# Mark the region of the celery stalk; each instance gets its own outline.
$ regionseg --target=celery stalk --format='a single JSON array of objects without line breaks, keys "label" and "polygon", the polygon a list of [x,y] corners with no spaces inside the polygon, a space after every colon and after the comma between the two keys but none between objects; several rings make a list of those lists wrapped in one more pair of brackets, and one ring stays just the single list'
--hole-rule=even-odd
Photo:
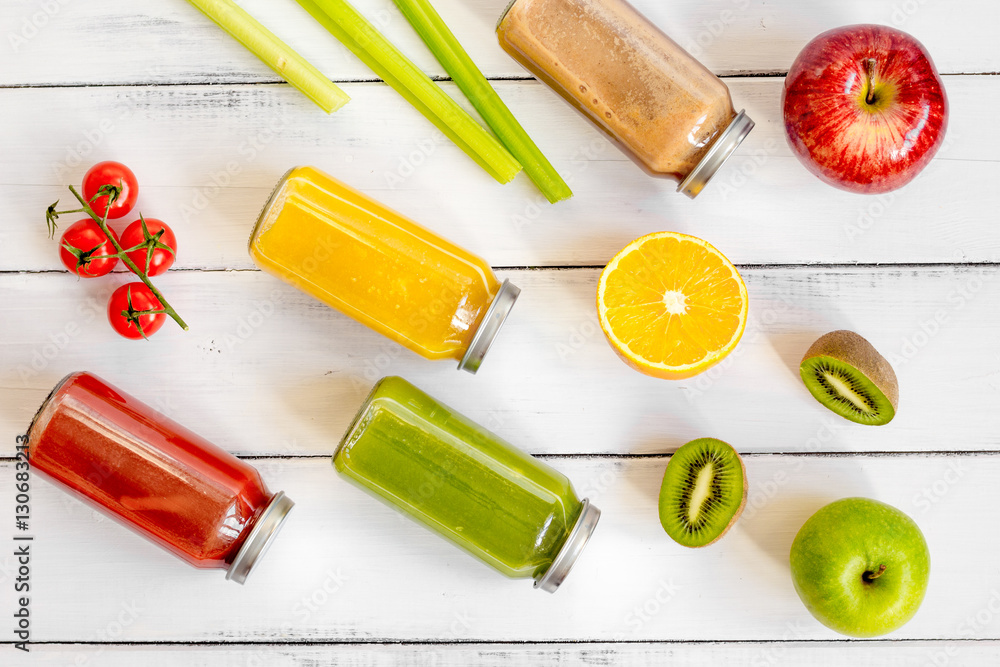
[{"label": "celery stalk", "polygon": [[188,0],[197,8],[252,52],[287,82],[302,92],[329,114],[341,107],[351,99],[342,89],[322,75],[319,71],[231,0]]},{"label": "celery stalk", "polygon": [[551,203],[571,197],[573,193],[519,123],[428,0],[393,0],[441,64],[505,146],[523,166],[525,172]]},{"label": "celery stalk", "polygon": [[346,0],[297,0],[311,15],[389,85],[406,99],[500,183],[510,182],[522,167],[509,151],[397,49]]}]

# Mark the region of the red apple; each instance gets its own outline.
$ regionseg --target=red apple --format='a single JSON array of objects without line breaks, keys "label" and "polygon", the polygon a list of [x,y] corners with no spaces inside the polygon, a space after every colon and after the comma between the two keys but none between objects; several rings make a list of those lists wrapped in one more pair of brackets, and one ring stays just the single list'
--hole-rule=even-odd
[{"label": "red apple", "polygon": [[904,32],[883,25],[853,25],[826,31],[809,42],[793,63],[785,81],[782,103],[786,134],[794,153],[810,171],[831,185],[857,193],[883,193],[906,185],[925,167],[942,144],[947,123],[947,101],[942,82],[923,44]]}]

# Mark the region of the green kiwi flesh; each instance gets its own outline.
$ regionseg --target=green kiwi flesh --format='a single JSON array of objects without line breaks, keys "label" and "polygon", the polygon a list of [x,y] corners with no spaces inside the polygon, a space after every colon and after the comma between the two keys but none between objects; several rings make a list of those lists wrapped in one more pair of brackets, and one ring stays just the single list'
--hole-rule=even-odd
[{"label": "green kiwi flesh", "polygon": [[668,535],[679,544],[689,547],[702,547],[713,543],[722,537],[736,521],[743,509],[747,496],[747,485],[745,469],[741,457],[728,443],[712,438],[701,438],[683,445],[671,456],[664,475],[659,497],[659,516],[661,524]]},{"label": "green kiwi flesh", "polygon": [[898,405],[898,382],[891,366],[866,339],[851,331],[841,330],[822,335],[807,351],[800,364],[800,374],[805,385],[818,401],[833,412],[853,422],[868,425],[885,425],[894,418]]}]

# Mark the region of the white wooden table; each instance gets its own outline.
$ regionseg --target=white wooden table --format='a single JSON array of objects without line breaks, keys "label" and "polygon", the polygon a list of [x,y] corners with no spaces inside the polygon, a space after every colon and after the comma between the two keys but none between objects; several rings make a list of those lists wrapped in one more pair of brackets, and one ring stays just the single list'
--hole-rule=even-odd
[{"label": "white wooden table", "polygon": [[[550,207],[523,175],[507,187],[496,184],[289,0],[247,0],[241,4],[347,90],[353,100],[328,117],[182,0],[2,0],[0,9],[0,328],[0,619],[0,640],[13,641],[13,444],[52,385],[68,371],[90,369],[259,467],[271,489],[284,489],[298,504],[279,538],[245,588],[226,582],[219,571],[196,571],[36,477],[32,491],[31,653],[0,647],[2,665],[103,665],[538,664],[995,665],[1000,657],[1000,409],[999,135],[995,130],[1000,97],[999,3],[967,0],[637,0],[636,5],[721,76],[758,125],[732,161],[696,202],[674,193],[673,184],[648,178],[545,87],[531,79],[497,47],[492,27],[507,0],[436,0],[440,12],[577,194],[571,201]],[[399,374],[564,471],[605,512],[592,543],[563,588],[552,596],[503,578],[335,476],[328,457],[370,385],[384,374]],[[478,377],[418,358],[253,268],[245,243],[259,208],[279,176],[294,164],[313,164],[484,256],[524,292]],[[947,145],[913,185],[880,198],[845,194],[820,183],[792,157],[782,135],[779,100],[783,74],[801,47],[822,30],[855,22],[891,23],[923,40],[944,76],[952,110]],[[618,361],[599,331],[593,304],[598,271],[628,240],[664,228],[706,237],[739,265],[751,292],[751,326],[731,360],[706,375],[676,384],[640,376]],[[873,497],[900,507],[920,524],[932,549],[933,571],[925,603],[912,623],[882,640],[848,641],[813,621],[793,592],[786,559],[793,535],[813,510],[851,494]],[[107,297],[127,276],[80,282],[64,272],[44,227],[43,210],[100,159],[121,159],[139,175],[143,213],[168,220],[181,240],[178,262],[159,283],[192,327],[186,334],[169,323],[148,343],[119,340],[103,320]],[[670,451],[699,435],[723,438],[745,453],[751,485],[749,509],[727,538],[706,550],[685,550],[661,532],[655,510],[659,482]],[[798,359],[815,336],[838,327],[859,331],[894,362],[901,386],[901,410],[891,426],[871,429],[841,421],[812,400],[797,377]],[[432,76],[444,74],[389,0],[359,0],[357,5]]]}]

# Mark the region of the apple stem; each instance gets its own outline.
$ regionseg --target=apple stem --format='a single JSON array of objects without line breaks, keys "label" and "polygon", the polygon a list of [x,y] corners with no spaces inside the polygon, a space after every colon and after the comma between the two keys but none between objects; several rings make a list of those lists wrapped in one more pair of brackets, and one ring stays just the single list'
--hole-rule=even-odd
[{"label": "apple stem", "polygon": [[862,579],[867,582],[873,581],[879,577],[884,573],[887,568],[885,564],[880,564],[879,568],[877,572],[867,571],[863,574]]},{"label": "apple stem", "polygon": [[867,84],[866,103],[870,105],[874,103],[875,99],[874,86],[875,71],[877,64],[876,58],[868,58],[866,62]]}]

